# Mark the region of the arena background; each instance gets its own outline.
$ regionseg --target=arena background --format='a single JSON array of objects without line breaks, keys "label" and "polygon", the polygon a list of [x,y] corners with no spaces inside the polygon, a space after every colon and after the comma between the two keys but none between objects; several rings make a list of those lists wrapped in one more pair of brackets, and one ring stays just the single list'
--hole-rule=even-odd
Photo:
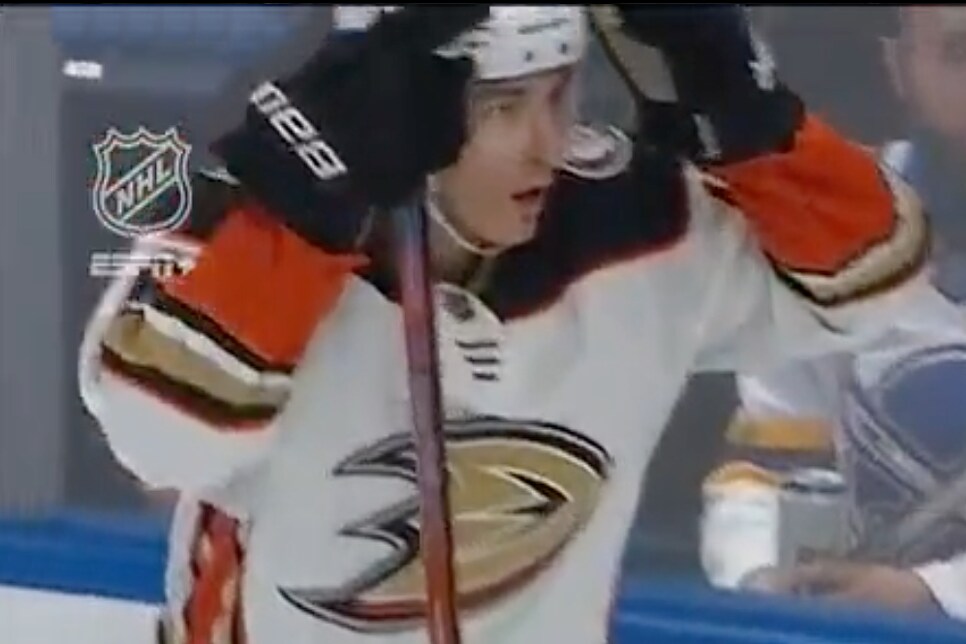
[{"label": "arena background", "polygon": [[[73,609],[50,599],[51,593],[96,593],[147,605],[158,602],[166,512],[164,500],[146,496],[114,462],[80,404],[76,384],[76,353],[84,323],[104,282],[88,275],[90,252],[120,248],[119,240],[102,228],[90,209],[90,184],[95,171],[91,147],[111,125],[122,130],[178,128],[194,147],[192,166],[205,161],[204,148],[213,135],[239,117],[245,89],[262,73],[278,73],[299,63],[324,34],[329,22],[329,8],[262,5],[226,7],[0,7],[0,583],[12,588],[44,588],[43,596],[0,594],[0,626],[15,624],[13,642],[41,642],[30,612],[58,617]],[[703,587],[697,557],[697,521],[700,511],[700,483],[717,456],[723,428],[734,408],[734,388],[730,376],[696,377],[682,401],[649,474],[650,486],[627,546],[624,594],[615,619],[616,641],[746,642],[897,641],[914,636],[923,641],[952,642],[963,636],[957,625],[904,620],[881,615],[712,593]],[[889,98],[877,52],[878,7],[759,7],[754,14],[773,45],[786,79],[832,122],[872,146],[901,134],[901,117]],[[632,109],[612,76],[588,74],[585,108],[590,115],[627,124],[632,121]],[[144,629],[141,612],[128,619]]]}]

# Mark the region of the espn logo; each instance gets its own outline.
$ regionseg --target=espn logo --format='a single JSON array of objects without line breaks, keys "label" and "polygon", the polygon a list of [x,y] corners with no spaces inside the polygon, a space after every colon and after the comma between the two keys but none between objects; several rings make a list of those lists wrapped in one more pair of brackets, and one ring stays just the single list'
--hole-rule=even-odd
[{"label": "espn logo", "polygon": [[280,89],[270,82],[265,82],[257,87],[251,96],[251,103],[267,118],[274,129],[294,150],[316,177],[324,181],[331,180],[348,172],[347,168],[332,148],[323,140],[315,127],[302,112],[292,105],[288,98]]},{"label": "espn logo", "polygon": [[160,281],[171,278],[185,275],[194,268],[196,262],[191,258],[169,252],[160,251],[155,253],[125,252],[96,252],[91,255],[89,270],[91,277],[114,278],[129,276],[137,276],[144,272],[148,272],[156,279]]}]

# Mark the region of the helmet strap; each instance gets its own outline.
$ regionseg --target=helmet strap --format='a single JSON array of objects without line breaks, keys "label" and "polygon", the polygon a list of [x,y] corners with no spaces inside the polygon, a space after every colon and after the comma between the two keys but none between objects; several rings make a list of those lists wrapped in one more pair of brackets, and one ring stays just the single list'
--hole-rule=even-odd
[{"label": "helmet strap", "polygon": [[466,235],[462,234],[446,214],[441,203],[440,192],[437,181],[431,176],[428,181],[427,202],[426,206],[428,213],[435,223],[461,248],[475,255],[483,257],[492,257],[502,252],[503,248],[496,245],[476,242],[469,240]]}]

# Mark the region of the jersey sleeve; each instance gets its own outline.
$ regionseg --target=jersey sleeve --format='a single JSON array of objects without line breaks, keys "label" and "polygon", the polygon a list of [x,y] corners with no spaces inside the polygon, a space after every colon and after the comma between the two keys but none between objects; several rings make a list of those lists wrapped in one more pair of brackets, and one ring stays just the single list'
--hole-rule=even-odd
[{"label": "jersey sleeve", "polygon": [[115,279],[106,290],[86,329],[80,353],[80,388],[85,405],[98,422],[117,460],[148,485],[200,493],[225,484],[236,474],[258,463],[271,447],[299,363],[317,328],[336,304],[350,275],[364,260],[357,256],[328,254],[303,241],[228,180],[199,175],[193,179],[193,205],[188,224],[176,232],[153,235],[136,241],[135,253],[173,255],[191,270],[158,276],[147,270]]},{"label": "jersey sleeve", "polygon": [[927,217],[914,191],[865,149],[843,138],[814,117],[808,117],[789,150],[706,172],[704,181],[725,232],[716,243],[716,301],[701,358],[703,367],[761,373],[787,361],[837,351],[855,351],[897,329],[933,335],[959,330],[961,314],[931,286],[925,269],[930,243]]},{"label": "jersey sleeve", "polygon": [[924,265],[928,251],[928,225],[916,193],[896,175],[879,162],[874,153],[841,136],[815,116],[807,116],[802,123],[790,150],[715,169],[713,173],[727,186],[717,194],[742,212],[779,278],[813,302],[828,307],[875,295],[907,281]]},{"label": "jersey sleeve", "polygon": [[934,598],[946,614],[953,618],[962,620],[966,618],[966,551],[947,560],[932,562],[913,569],[929,588]]}]

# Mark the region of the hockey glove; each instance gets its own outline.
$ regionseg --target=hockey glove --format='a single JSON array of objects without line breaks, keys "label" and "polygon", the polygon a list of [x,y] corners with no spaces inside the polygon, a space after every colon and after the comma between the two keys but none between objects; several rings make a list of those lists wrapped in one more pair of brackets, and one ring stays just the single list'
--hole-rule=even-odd
[{"label": "hockey glove", "polygon": [[244,123],[215,142],[213,148],[236,178],[302,237],[333,252],[352,249],[370,208],[396,206],[416,191],[427,175],[456,161],[466,135],[466,89],[474,69],[470,59],[449,59],[433,54],[434,50],[488,17],[488,5],[463,5],[448,7],[409,7],[382,16],[367,32],[349,37],[332,36],[306,64],[288,78],[261,84],[252,92]]},{"label": "hockey glove", "polygon": [[743,8],[737,5],[671,6],[637,5],[603,5],[592,8],[595,28],[612,60],[636,95],[640,113],[639,134],[651,145],[704,164],[719,164],[740,161],[788,148],[805,112],[799,99],[776,79],[771,55],[753,33]]}]

